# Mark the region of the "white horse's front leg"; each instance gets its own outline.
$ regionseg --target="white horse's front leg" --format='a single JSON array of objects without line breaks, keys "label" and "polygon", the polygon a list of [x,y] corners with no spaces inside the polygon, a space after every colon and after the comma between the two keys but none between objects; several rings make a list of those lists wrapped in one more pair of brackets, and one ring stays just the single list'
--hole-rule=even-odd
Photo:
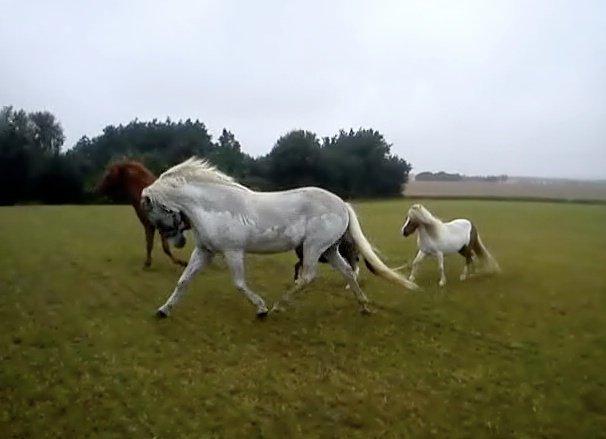
[{"label": "white horse's front leg", "polygon": [[201,270],[211,262],[213,254],[198,247],[196,247],[193,251],[187,266],[179,279],[173,292],[164,305],[159,308],[156,315],[161,318],[168,317],[172,309],[180,299],[185,292],[187,287],[197,272]]},{"label": "white horse's front leg", "polygon": [[248,299],[252,303],[257,307],[257,317],[261,318],[266,317],[268,313],[268,309],[263,299],[247,287],[245,280],[244,255],[242,251],[229,251],[224,253],[225,259],[230,269],[234,283],[239,292],[243,293]]},{"label": "white horse's front leg", "polygon": [[444,256],[442,252],[437,252],[436,255],[438,262],[439,269],[440,273],[440,277],[439,286],[442,287],[446,285],[446,278],[444,268]]},{"label": "white horse's front leg", "polygon": [[412,283],[413,282],[415,281],[416,273],[418,269],[419,264],[422,262],[426,255],[422,250],[419,250],[415,258],[412,263],[411,273],[410,274],[409,279]]}]

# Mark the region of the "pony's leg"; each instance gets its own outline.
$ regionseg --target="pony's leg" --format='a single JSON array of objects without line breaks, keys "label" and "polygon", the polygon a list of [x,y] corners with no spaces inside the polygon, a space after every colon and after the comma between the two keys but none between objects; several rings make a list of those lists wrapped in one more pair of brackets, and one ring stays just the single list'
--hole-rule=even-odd
[{"label": "pony's leg", "polygon": [[464,281],[467,279],[469,271],[469,264],[466,262],[462,272],[460,276],[460,280],[462,281]]},{"label": "pony's leg", "polygon": [[471,249],[468,245],[465,245],[459,252],[464,258],[465,256],[465,266],[464,266],[462,274],[460,275],[460,279],[461,281],[465,281],[469,276],[470,268],[472,268],[473,256]]},{"label": "pony's leg", "polygon": [[444,268],[444,256],[442,252],[438,252],[437,251],[436,256],[438,263],[440,274],[439,286],[441,287],[446,285],[446,280]]},{"label": "pony's leg", "polygon": [[212,259],[213,254],[203,249],[196,247],[191,254],[189,262],[179,279],[173,292],[164,305],[159,308],[157,312],[157,316],[162,318],[167,317],[172,309],[181,298],[185,292],[187,287],[197,272],[198,272],[208,265]]},{"label": "pony's leg", "polygon": [[299,277],[302,264],[301,260],[298,260],[295,265],[294,268],[294,279],[295,283],[297,281]]},{"label": "pony's leg", "polygon": [[[337,251],[340,255],[346,262],[350,266],[353,271],[356,282],[359,274],[359,267],[358,263],[359,255],[357,250],[354,245],[347,245],[343,247],[343,253],[341,247],[342,246],[337,247]],[[349,283],[346,284],[346,290],[351,288]]]},{"label": "pony's leg", "polygon": [[460,280],[462,281],[466,280],[470,276],[470,272],[473,268],[473,259],[471,255],[467,256],[466,255],[466,260],[464,268],[462,273],[460,276]]},{"label": "pony's leg", "polygon": [[153,249],[155,230],[152,226],[145,226],[146,244],[146,259],[144,263],[144,267],[150,267],[152,259],[151,258],[151,254]]},{"label": "pony's leg", "polygon": [[279,300],[275,302],[272,308],[271,312],[284,311],[285,307],[291,300],[292,296],[302,291],[315,278],[316,274],[317,264],[319,259],[319,255],[311,256],[306,252],[304,256],[299,278],[296,280],[295,285],[285,292]]},{"label": "pony's leg", "polygon": [[167,239],[161,236],[162,246],[164,253],[169,256],[173,263],[183,266],[187,266],[187,263],[173,256]]},{"label": "pony's leg", "polygon": [[257,317],[264,317],[268,314],[268,309],[263,299],[247,287],[245,280],[244,255],[243,251],[229,251],[224,253],[225,260],[230,269],[234,283],[239,292],[245,295],[251,303],[257,307]]},{"label": "pony's leg", "polygon": [[368,306],[369,301],[367,297],[361,289],[356,279],[356,273],[349,263],[340,255],[338,251],[334,248],[325,253],[328,260],[332,267],[343,275],[348,284],[348,285],[353,292],[361,307],[361,311],[364,313],[370,313]]},{"label": "pony's leg", "polygon": [[422,262],[426,255],[422,250],[419,250],[415,258],[412,263],[411,274],[410,272],[409,280],[413,282],[415,282],[414,281],[416,277],[416,273],[421,262]]},{"label": "pony's leg", "polygon": [[[354,263],[355,267],[356,268],[352,267],[353,269],[354,280],[355,279],[357,283],[357,281],[359,274],[360,269],[358,264],[356,262],[355,264]],[[345,288],[348,290],[350,289],[350,285],[348,282]]]}]

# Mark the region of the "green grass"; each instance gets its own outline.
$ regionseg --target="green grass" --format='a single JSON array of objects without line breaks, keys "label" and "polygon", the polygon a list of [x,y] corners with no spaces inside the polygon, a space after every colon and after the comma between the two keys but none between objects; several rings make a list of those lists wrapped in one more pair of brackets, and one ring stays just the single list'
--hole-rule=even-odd
[{"label": "green grass", "polygon": [[[187,295],[167,321],[154,320],[153,312],[167,298],[181,272],[156,247],[152,269],[143,271],[143,233],[130,207],[24,207],[0,208],[0,437],[75,436],[103,435],[145,437],[268,437],[341,436],[362,437],[437,436],[596,437],[606,432],[606,257],[606,206],[476,201],[427,201],[428,207],[444,218],[471,217],[504,270],[502,276],[458,281],[463,259],[456,255],[446,258],[448,286],[440,290],[435,261],[427,260],[419,278],[423,293],[408,293],[362,271],[363,285],[378,312],[368,318],[359,314],[356,303],[339,278],[323,264],[319,278],[288,312],[256,322],[253,307],[233,289],[224,263],[220,258],[193,282]],[[391,266],[400,265],[414,256],[415,242],[399,235],[407,200],[358,203],[363,229]],[[271,304],[291,283],[294,254],[250,257],[247,264],[249,284]]]}]

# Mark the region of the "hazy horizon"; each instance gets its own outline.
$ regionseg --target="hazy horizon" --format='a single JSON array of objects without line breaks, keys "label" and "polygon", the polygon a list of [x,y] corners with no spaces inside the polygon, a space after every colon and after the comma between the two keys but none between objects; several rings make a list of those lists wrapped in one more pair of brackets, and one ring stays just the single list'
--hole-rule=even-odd
[{"label": "hazy horizon", "polygon": [[69,0],[49,3],[2,1],[3,13],[0,17],[0,103],[29,111],[49,110],[60,120],[66,135],[65,147],[70,147],[82,136],[98,136],[106,125],[126,124],[134,119],[200,119],[216,139],[224,127],[233,132],[246,152],[256,157],[268,152],[280,135],[297,128],[313,131],[320,137],[335,135],[339,129],[374,128],[383,134],[394,152],[413,164],[413,172],[434,171],[457,172],[468,175],[499,175],[606,180],[606,2],[593,1],[481,2],[330,2],[292,2],[264,1],[253,3],[205,1],[83,3]]}]

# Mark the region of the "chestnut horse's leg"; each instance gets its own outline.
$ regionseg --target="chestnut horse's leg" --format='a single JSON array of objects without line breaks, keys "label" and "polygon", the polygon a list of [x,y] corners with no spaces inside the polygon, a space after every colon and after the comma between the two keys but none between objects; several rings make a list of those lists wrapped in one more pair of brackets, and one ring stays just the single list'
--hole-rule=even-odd
[{"label": "chestnut horse's leg", "polygon": [[150,267],[151,263],[151,254],[153,247],[155,231],[154,227],[150,225],[144,225],[146,238],[146,259],[144,263],[144,267]]},{"label": "chestnut horse's leg", "polygon": [[162,246],[164,253],[168,255],[173,262],[173,263],[186,267],[188,263],[184,261],[177,258],[172,255],[169,244],[166,238],[165,238],[161,236]]}]

